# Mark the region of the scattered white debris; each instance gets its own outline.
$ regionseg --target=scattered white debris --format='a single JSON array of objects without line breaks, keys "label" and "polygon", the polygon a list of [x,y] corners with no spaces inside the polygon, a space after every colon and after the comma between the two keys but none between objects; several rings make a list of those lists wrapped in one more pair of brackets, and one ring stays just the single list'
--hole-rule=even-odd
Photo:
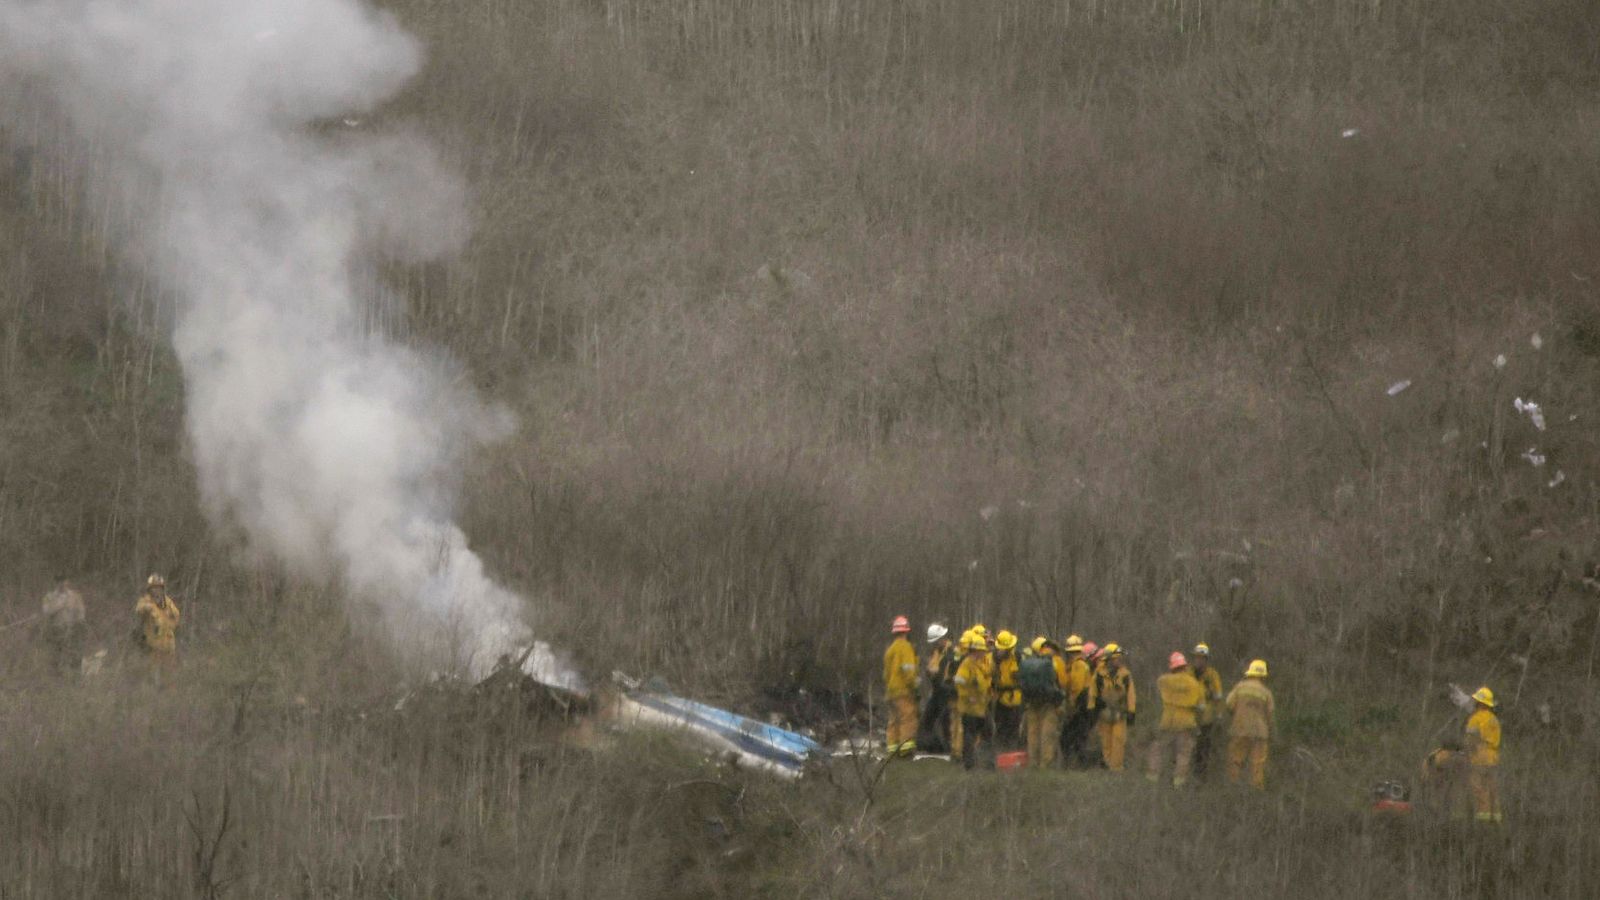
[{"label": "scattered white debris", "polygon": [[1388,387],[1386,392],[1388,396],[1393,397],[1405,391],[1412,385],[1412,381],[1408,379],[1403,379],[1392,384]]},{"label": "scattered white debris", "polygon": [[1230,589],[1237,590],[1243,587],[1243,583],[1241,579],[1237,577],[1234,577],[1229,580],[1229,585]]},{"label": "scattered white debris", "polygon": [[1498,370],[1504,369],[1508,361],[1505,354],[1499,354],[1494,358],[1493,363],[1494,367]]},{"label": "scattered white debris", "polygon": [[991,504],[983,507],[979,510],[979,514],[983,521],[990,521],[993,517],[999,513],[1000,509],[998,505]]},{"label": "scattered white debris", "polygon": [[1441,437],[1441,444],[1448,445],[1453,443],[1460,438],[1461,432],[1457,429],[1454,428],[1446,430]]},{"label": "scattered white debris", "polygon": [[1471,695],[1455,684],[1451,683],[1449,686],[1449,694],[1452,701],[1456,706],[1464,710],[1470,710],[1474,708],[1475,704],[1472,699]]},{"label": "scattered white debris", "polygon": [[1518,412],[1528,415],[1537,430],[1542,431],[1546,430],[1546,422],[1541,407],[1535,402],[1530,400],[1526,401],[1519,397],[1514,399],[1514,407]]},{"label": "scattered white debris", "polygon": [[354,128],[359,126],[362,124],[362,120],[358,118],[342,118],[342,124],[347,127]]},{"label": "scattered white debris", "polygon": [[1360,134],[1360,128],[1351,127],[1350,128],[1346,128],[1341,131],[1341,137],[1345,139],[1352,138]]},{"label": "scattered white debris", "polygon": [[109,650],[100,647],[93,655],[81,659],[81,674],[86,677],[97,677],[104,673]]},{"label": "scattered white debris", "polygon": [[1563,483],[1566,479],[1564,471],[1558,470],[1553,478],[1548,482],[1547,487],[1554,488]]},{"label": "scattered white debris", "polygon": [[1017,502],[1017,506],[1021,509],[1029,509],[1033,508],[1035,504],[1031,501],[1026,499],[1019,499]]},{"label": "scattered white debris", "polygon": [[967,567],[969,571],[977,571],[979,564],[979,560],[974,559],[969,562]]},{"label": "scattered white debris", "polygon": [[1535,467],[1541,467],[1545,464],[1547,460],[1546,456],[1538,452],[1537,448],[1531,447],[1520,455],[1521,457]]},{"label": "scattered white debris", "polygon": [[1535,350],[1540,350],[1543,345],[1543,340],[1541,335],[1537,331],[1530,337],[1530,346]]}]

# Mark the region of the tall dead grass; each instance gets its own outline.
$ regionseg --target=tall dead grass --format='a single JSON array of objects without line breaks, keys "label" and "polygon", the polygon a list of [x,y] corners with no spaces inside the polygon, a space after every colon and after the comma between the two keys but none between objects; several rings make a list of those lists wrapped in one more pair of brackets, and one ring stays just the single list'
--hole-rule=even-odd
[{"label": "tall dead grass", "polygon": [[[725,877],[775,893],[902,893],[1001,872],[1041,890],[1098,859],[1087,894],[1172,892],[1184,884],[1242,893],[1316,893],[1351,859],[1359,888],[1380,894],[1582,896],[1590,875],[1591,800],[1600,607],[1581,580],[1596,538],[1597,219],[1600,149],[1594,138],[1600,14],[1579,0],[1521,10],[1490,2],[932,2],[395,2],[386,4],[429,43],[431,65],[406,96],[363,127],[415,126],[437,136],[475,184],[479,232],[460,262],[387,274],[403,301],[373,325],[453,354],[484,391],[519,414],[521,433],[473,461],[462,513],[496,569],[536,599],[540,628],[600,671],[662,672],[707,698],[743,702],[762,688],[865,691],[893,613],[1122,639],[1146,659],[1204,636],[1229,662],[1267,655],[1306,727],[1300,746],[1351,753],[1338,796],[1412,762],[1444,714],[1438,683],[1490,680],[1513,691],[1512,743],[1542,746],[1550,773],[1519,775],[1529,828],[1486,850],[1469,834],[1394,837],[1322,806],[1312,777],[1258,810],[1265,832],[1228,809],[1103,800],[1093,828],[1053,811],[1041,822],[1009,781],[991,805],[941,781],[932,819],[907,810],[882,822],[884,846],[839,843],[840,799],[755,814],[794,855]],[[181,380],[164,346],[159,290],[116,259],[75,181],[75,150],[41,125],[0,181],[0,581],[8,620],[25,615],[56,571],[85,573],[100,644],[121,640],[124,588],[157,567],[198,605],[187,626],[191,656],[218,655],[211,679],[168,699],[35,688],[20,667],[7,690],[11,805],[15,893],[180,892],[195,884],[194,833],[219,828],[224,787],[241,841],[210,866],[243,893],[444,894],[491,893],[661,892],[675,871],[653,770],[562,756],[511,786],[511,749],[452,756],[477,739],[440,712],[403,739],[365,720],[292,715],[296,695],[322,709],[316,685],[268,679],[284,719],[227,738],[231,693],[267,650],[348,625],[293,599],[296,586],[241,561],[236,536],[205,525],[183,453]],[[1213,853],[1248,859],[1237,866],[1147,864],[1191,818]],[[921,820],[985,835],[972,857],[904,827]],[[1513,397],[1537,398],[1551,419],[1543,432],[1510,408]],[[708,862],[699,893],[732,889]],[[1558,712],[1547,734],[1530,711],[1544,701]],[[1358,731],[1370,704],[1389,725]]]}]

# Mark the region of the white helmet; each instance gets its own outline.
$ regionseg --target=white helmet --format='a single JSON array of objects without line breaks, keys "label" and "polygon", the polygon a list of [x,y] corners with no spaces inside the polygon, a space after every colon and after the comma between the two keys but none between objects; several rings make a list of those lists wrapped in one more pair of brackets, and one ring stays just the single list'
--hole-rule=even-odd
[{"label": "white helmet", "polygon": [[928,626],[927,631],[927,642],[931,643],[936,642],[944,638],[948,633],[948,629],[945,625],[938,623],[933,623]]}]

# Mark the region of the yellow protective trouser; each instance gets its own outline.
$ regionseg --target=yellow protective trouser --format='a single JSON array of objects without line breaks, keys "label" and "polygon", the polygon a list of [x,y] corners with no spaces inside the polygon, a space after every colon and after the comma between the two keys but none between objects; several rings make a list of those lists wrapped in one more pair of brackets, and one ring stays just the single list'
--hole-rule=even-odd
[{"label": "yellow protective trouser", "polygon": [[174,650],[147,650],[145,652],[148,667],[146,676],[149,681],[160,686],[166,686],[173,681],[178,667],[177,655]]},{"label": "yellow protective trouser", "polygon": [[1165,768],[1165,758],[1169,752],[1173,758],[1173,785],[1181,787],[1186,783],[1190,769],[1197,738],[1196,732],[1192,730],[1176,731],[1162,730],[1149,747],[1147,762],[1147,774],[1152,780],[1159,779]]},{"label": "yellow protective trouser", "polygon": [[1127,734],[1127,723],[1123,721],[1101,721],[1097,727],[1101,742],[1101,751],[1107,768],[1114,772],[1121,772],[1124,768]]},{"label": "yellow protective trouser", "polygon": [[1024,719],[1027,741],[1028,764],[1034,768],[1048,768],[1054,765],[1059,746],[1062,713],[1059,704],[1029,704],[1024,711]]},{"label": "yellow protective trouser", "polygon": [[908,752],[915,749],[915,740],[918,723],[916,700],[910,696],[889,697],[888,721],[886,731],[886,745],[889,753]]},{"label": "yellow protective trouser", "polygon": [[1265,787],[1265,773],[1268,757],[1268,739],[1234,736],[1230,738],[1228,749],[1228,774],[1230,781],[1237,783],[1240,779],[1242,770],[1248,760],[1251,770],[1251,785],[1259,790]]},{"label": "yellow protective trouser", "polygon": [[1471,767],[1469,776],[1475,820],[1481,822],[1501,822],[1503,818],[1499,800],[1497,766],[1483,766],[1475,765]]},{"label": "yellow protective trouser", "polygon": [[962,758],[963,718],[959,713],[953,710],[950,719],[950,752],[952,759],[958,760]]}]

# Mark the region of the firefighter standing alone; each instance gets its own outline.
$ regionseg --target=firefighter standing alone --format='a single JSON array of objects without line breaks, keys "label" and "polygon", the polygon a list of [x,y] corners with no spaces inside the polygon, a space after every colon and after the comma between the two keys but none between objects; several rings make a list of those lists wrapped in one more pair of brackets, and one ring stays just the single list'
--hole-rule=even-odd
[{"label": "firefighter standing alone", "polygon": [[150,661],[153,672],[162,681],[175,670],[177,662],[176,647],[176,634],[180,624],[181,614],[177,604],[166,592],[166,582],[160,574],[151,574],[147,580],[145,591],[138,598],[134,611],[138,621],[137,640]]},{"label": "firefighter standing alone", "polygon": [[893,638],[884,655],[883,664],[886,700],[889,708],[886,732],[886,750],[891,754],[908,755],[916,750],[918,663],[916,652],[909,641],[910,625],[906,616],[898,616],[893,620],[891,631]]}]

